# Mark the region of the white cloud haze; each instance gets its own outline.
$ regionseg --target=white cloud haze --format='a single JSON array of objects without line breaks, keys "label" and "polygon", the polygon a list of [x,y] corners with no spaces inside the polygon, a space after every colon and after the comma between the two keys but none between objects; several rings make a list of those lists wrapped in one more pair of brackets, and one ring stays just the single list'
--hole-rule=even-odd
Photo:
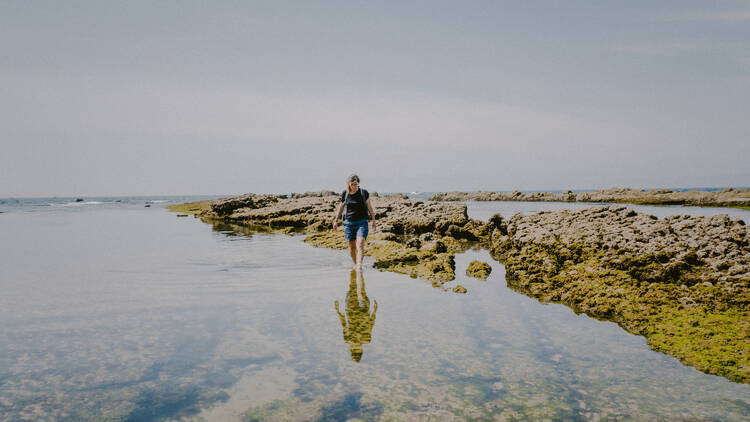
[{"label": "white cloud haze", "polygon": [[[0,8],[0,196],[167,194],[223,194],[247,192],[284,192],[339,187],[347,173],[357,170],[370,190],[389,191],[472,189],[562,189],[573,188],[750,185],[750,126],[745,115],[750,106],[750,85],[746,65],[750,28],[735,23],[744,16],[731,1],[706,11],[704,3],[631,3],[615,5],[480,2],[467,4],[426,2],[402,3],[313,2],[302,4],[271,2],[197,4],[186,2],[151,4],[6,2]],[[721,31],[707,31],[700,25],[723,25]]]}]

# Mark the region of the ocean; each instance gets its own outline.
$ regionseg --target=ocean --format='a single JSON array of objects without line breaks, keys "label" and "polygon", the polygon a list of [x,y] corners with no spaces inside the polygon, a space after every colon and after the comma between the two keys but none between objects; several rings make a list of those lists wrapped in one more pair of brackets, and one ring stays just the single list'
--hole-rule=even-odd
[{"label": "ocean", "polygon": [[[543,303],[507,288],[503,265],[491,258],[486,250],[474,249],[456,256],[457,281],[469,290],[464,296],[432,288],[428,281],[374,269],[367,258],[362,274],[352,272],[346,251],[314,248],[295,236],[234,231],[167,211],[166,205],[212,197],[106,197],[0,199],[0,421],[331,420],[748,420],[750,416],[750,386],[699,372],[669,356],[650,350],[643,337],[631,335],[614,323],[590,318],[561,305]],[[469,202],[469,217],[485,219],[498,211],[504,215],[593,205],[576,203]],[[749,222],[750,210],[667,206],[631,206],[636,210],[661,216],[676,214],[710,215],[722,212]],[[494,269],[486,282],[465,277],[465,269],[473,258],[488,262]]]}]

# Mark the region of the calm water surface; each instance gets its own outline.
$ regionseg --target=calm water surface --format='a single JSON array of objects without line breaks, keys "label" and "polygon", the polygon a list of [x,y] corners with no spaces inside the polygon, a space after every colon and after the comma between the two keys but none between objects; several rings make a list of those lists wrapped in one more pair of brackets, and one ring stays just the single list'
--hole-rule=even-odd
[{"label": "calm water surface", "polygon": [[[41,420],[349,420],[493,420],[747,420],[750,416],[750,387],[696,371],[663,354],[649,350],[643,338],[627,334],[615,324],[591,319],[560,305],[543,304],[506,288],[503,266],[490,258],[486,251],[474,250],[457,256],[457,282],[468,288],[467,295],[442,292],[423,280],[366,268],[360,277],[349,270],[346,252],[310,247],[298,236],[241,234],[167,212],[158,201],[149,208],[143,202],[79,205],[41,212],[16,209],[0,214],[0,319],[0,421]],[[529,203],[470,203],[470,216],[530,212]],[[473,280],[463,275],[471,259],[487,260],[494,268],[488,281]]]}]

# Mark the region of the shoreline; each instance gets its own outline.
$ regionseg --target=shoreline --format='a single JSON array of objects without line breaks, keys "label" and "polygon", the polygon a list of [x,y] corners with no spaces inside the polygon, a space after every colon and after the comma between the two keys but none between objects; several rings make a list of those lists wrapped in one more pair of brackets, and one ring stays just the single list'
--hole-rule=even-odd
[{"label": "shoreline", "polygon": [[673,191],[669,189],[660,189],[644,190],[625,188],[612,188],[604,190],[580,192],[566,191],[561,193],[544,191],[524,193],[519,191],[503,192],[478,191],[474,192],[440,192],[433,195],[428,199],[435,201],[506,201],[529,202],[578,202],[609,203],[643,205],[672,205],[739,208],[750,211],[750,190],[744,189],[725,188],[720,191]]},{"label": "shoreline", "polygon": [[[371,233],[365,253],[375,258],[374,267],[430,281],[434,287],[449,291],[456,291],[443,285],[455,279],[455,254],[477,245],[490,251],[492,257],[506,266],[508,287],[544,302],[557,302],[596,318],[616,322],[628,332],[644,336],[651,348],[678,358],[681,362],[707,373],[722,376],[736,382],[750,383],[750,231],[741,220],[731,220],[726,216],[700,217],[678,216],[660,219],[619,206],[602,206],[573,211],[565,210],[506,218],[496,213],[487,223],[468,218],[465,204],[455,201],[444,202],[411,200],[402,195],[380,197],[372,194],[380,230]],[[170,211],[191,214],[210,224],[225,224],[252,232],[250,226],[265,227],[267,231],[288,234],[301,233],[310,234],[303,241],[319,247],[347,249],[342,233],[330,229],[331,220],[339,198],[333,191],[289,195],[248,195],[169,206]]]}]

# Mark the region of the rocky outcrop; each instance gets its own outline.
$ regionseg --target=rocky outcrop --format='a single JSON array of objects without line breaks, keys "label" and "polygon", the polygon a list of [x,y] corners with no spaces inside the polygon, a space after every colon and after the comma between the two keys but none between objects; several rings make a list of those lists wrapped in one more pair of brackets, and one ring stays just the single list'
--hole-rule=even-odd
[{"label": "rocky outcrop", "polygon": [[470,262],[468,266],[466,271],[466,275],[472,277],[477,278],[481,280],[486,280],[491,272],[492,268],[488,263],[475,260]]},{"label": "rocky outcrop", "polygon": [[[443,283],[455,279],[455,267],[454,254],[467,248],[470,242],[488,239],[492,226],[468,218],[466,204],[411,200],[400,194],[380,197],[374,194],[370,196],[375,210],[378,228],[368,239],[366,254],[375,258],[375,268],[402,273],[430,280],[435,287],[442,287]],[[175,211],[190,212],[209,222],[254,227],[259,230],[268,230],[287,233],[312,233],[304,241],[319,246],[345,249],[347,245],[342,233],[331,230],[336,209],[340,202],[339,195],[331,190],[286,196],[245,194],[241,196],[179,206],[170,208]]]},{"label": "rocky outcrop", "polygon": [[561,202],[593,202],[670,205],[718,206],[723,207],[750,207],[750,190],[727,188],[720,191],[674,191],[667,189],[660,189],[644,190],[625,188],[614,188],[592,192],[573,192],[569,190],[564,192],[533,192],[525,193],[517,191],[509,192],[491,192],[487,191],[467,192],[447,192],[434,194],[429,200],[442,201],[538,201]]},{"label": "rocky outcrop", "polygon": [[212,211],[219,216],[225,216],[230,215],[239,209],[254,209],[266,207],[275,203],[280,199],[285,199],[287,196],[267,195],[244,194],[246,195],[219,199],[208,202]]},{"label": "rocky outcrop", "polygon": [[[460,293],[465,289],[444,287],[445,282],[455,279],[455,253],[465,250],[476,242],[489,248],[493,257],[505,263],[508,286],[540,300],[563,303],[580,312],[617,322],[628,331],[645,336],[651,346],[703,371],[741,382],[750,382],[750,232],[743,222],[723,215],[708,217],[673,216],[661,219],[620,206],[600,206],[574,211],[543,212],[532,215],[517,214],[509,218],[496,214],[485,223],[468,219],[464,203],[409,200],[399,195],[378,197],[372,196],[379,228],[368,237],[366,254],[375,259],[374,267],[428,280],[436,287]],[[345,249],[347,245],[342,233],[330,229],[340,198],[331,191],[311,194],[275,195],[251,195],[170,206],[171,210],[194,215],[217,227],[251,235],[258,231],[311,234],[304,240],[316,246]],[[535,197],[518,192],[511,195],[516,198]],[[491,192],[477,197],[494,198]],[[607,202],[614,198],[596,197]],[[542,193],[537,198],[549,198]]]},{"label": "rocky outcrop", "polygon": [[[317,231],[329,228],[332,224],[335,211],[340,201],[338,194],[332,192],[327,195],[296,195],[292,197],[250,194],[210,201],[210,211],[200,214],[205,217],[220,217],[231,221],[278,227],[289,226],[303,228],[310,228]],[[465,204],[410,200],[400,195],[372,197],[372,202],[376,212],[376,220],[381,231],[401,236],[428,233],[435,233],[468,240],[477,240],[481,234],[484,225],[468,218]]]},{"label": "rocky outcrop", "polygon": [[507,220],[497,214],[492,220],[494,227],[490,245],[492,255],[505,263],[509,286],[545,301],[561,302],[596,317],[614,320],[631,332],[644,335],[653,348],[674,355],[686,363],[707,372],[725,376],[736,381],[750,382],[750,229],[740,220],[731,220],[725,215],[706,217],[673,216],[661,220],[623,207],[609,206],[573,211],[544,212],[532,215],[516,215]]}]

